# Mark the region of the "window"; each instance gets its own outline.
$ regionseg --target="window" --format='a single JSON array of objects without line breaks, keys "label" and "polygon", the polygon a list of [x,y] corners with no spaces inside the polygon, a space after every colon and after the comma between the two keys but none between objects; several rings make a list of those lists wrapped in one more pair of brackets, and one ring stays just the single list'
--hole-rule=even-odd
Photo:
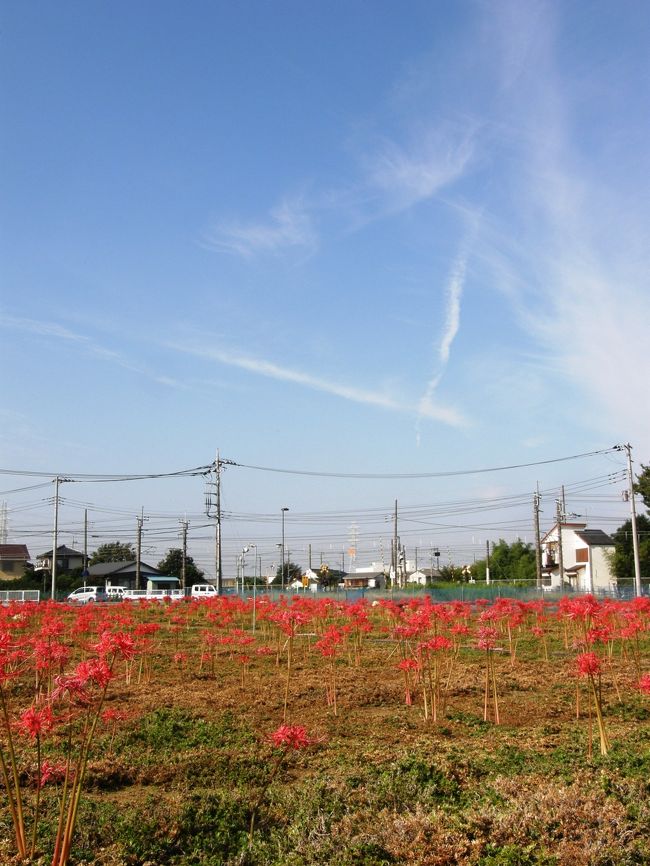
[{"label": "window", "polygon": [[580,548],[576,550],[576,563],[587,563],[589,560],[589,548]]}]

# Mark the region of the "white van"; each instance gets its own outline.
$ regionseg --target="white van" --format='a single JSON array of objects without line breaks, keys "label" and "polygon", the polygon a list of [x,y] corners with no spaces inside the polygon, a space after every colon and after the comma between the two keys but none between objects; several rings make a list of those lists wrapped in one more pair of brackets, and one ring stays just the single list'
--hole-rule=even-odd
[{"label": "white van", "polygon": [[192,598],[207,599],[216,597],[218,594],[215,586],[211,584],[197,584],[192,586],[190,594]]},{"label": "white van", "polygon": [[67,601],[71,603],[85,604],[90,602],[107,601],[107,595],[104,587],[94,586],[84,586],[76,589],[67,596]]}]

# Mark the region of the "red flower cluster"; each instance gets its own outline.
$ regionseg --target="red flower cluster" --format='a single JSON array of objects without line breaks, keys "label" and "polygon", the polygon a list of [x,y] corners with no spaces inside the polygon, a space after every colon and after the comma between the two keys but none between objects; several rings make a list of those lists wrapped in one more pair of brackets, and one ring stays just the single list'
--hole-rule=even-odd
[{"label": "red flower cluster", "polygon": [[283,724],[276,729],[270,736],[270,740],[274,746],[279,747],[291,748],[298,750],[305,748],[314,742],[308,735],[304,726]]},{"label": "red flower cluster", "polygon": [[50,730],[55,722],[50,705],[46,705],[40,710],[33,706],[24,711],[21,715],[17,723],[18,730],[22,733],[29,736],[33,739]]},{"label": "red flower cluster", "polygon": [[577,665],[578,673],[581,676],[588,676],[592,677],[601,674],[601,661],[595,652],[586,652],[578,656],[576,661]]}]

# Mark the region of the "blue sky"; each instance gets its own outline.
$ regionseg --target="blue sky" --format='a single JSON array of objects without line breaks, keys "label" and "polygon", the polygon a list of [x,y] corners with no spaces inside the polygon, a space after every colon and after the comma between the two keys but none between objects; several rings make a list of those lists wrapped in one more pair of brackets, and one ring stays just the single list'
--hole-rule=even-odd
[{"label": "blue sky", "polygon": [[[1,3],[2,156],[0,346],[3,375],[0,462],[4,468],[67,473],[159,473],[209,463],[215,452],[244,464],[347,473],[421,473],[534,462],[633,442],[636,460],[650,461],[647,333],[649,321],[650,9],[645,3],[445,2],[350,2],[279,2]],[[236,513],[277,515],[282,504],[291,507],[297,548],[313,531],[297,515],[317,511],[390,509],[396,496],[405,506],[498,497],[598,478],[621,469],[620,456],[608,456],[519,472],[436,480],[325,480],[230,469],[225,504]],[[89,486],[69,498],[90,505],[100,527],[99,507],[123,511],[107,529],[127,539],[135,513],[193,515],[195,557],[210,568],[210,544],[198,526],[204,491],[195,481]],[[427,527],[412,543],[456,545],[465,559],[489,537],[525,534],[530,508],[501,533],[497,513],[484,525],[451,530]],[[10,509],[12,541],[27,533],[43,548],[50,519],[47,490],[2,494]],[[278,526],[232,521],[227,534],[230,555],[255,538],[271,560]],[[615,521],[625,516],[616,481],[596,510],[576,500],[576,510]],[[324,529],[319,546],[348,548],[348,517]],[[81,505],[69,505],[63,521],[73,536]],[[379,529],[358,548],[366,559],[377,552]],[[150,543],[152,559],[174,538],[171,530]]]}]

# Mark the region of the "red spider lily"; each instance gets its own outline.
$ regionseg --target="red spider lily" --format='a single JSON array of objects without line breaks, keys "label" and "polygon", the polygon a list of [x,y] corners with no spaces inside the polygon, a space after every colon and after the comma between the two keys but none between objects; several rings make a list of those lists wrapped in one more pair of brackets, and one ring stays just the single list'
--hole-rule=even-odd
[{"label": "red spider lily", "polygon": [[114,723],[126,720],[128,716],[127,712],[114,708],[108,708],[101,713],[101,719],[105,724]]},{"label": "red spider lily", "polygon": [[40,767],[40,773],[38,783],[38,787],[41,789],[50,782],[60,782],[65,778],[67,769],[66,762],[53,763],[46,759],[42,763]]},{"label": "red spider lily", "polygon": [[34,739],[51,730],[55,722],[50,705],[46,705],[40,709],[33,706],[24,711],[20,716],[15,726],[19,732]]},{"label": "red spider lily", "polygon": [[576,660],[578,674],[581,676],[586,676],[593,677],[601,674],[602,670],[601,659],[593,652],[587,652],[578,656]]},{"label": "red spider lily", "polygon": [[639,679],[638,688],[642,693],[650,695],[650,673],[646,673]]},{"label": "red spider lily", "polygon": [[125,632],[114,632],[104,631],[100,636],[100,642],[93,647],[99,656],[116,655],[126,660],[130,660],[135,657],[137,650],[133,637]]},{"label": "red spider lily", "polygon": [[405,683],[405,701],[406,705],[411,706],[413,702],[411,684],[411,672],[418,671],[420,666],[416,660],[412,658],[405,658],[396,665],[397,668],[403,671]]},{"label": "red spider lily", "polygon": [[490,651],[495,648],[498,637],[498,633],[496,629],[488,626],[481,626],[477,632],[477,647],[482,650],[486,651]]},{"label": "red spider lily", "polygon": [[484,721],[488,721],[488,708],[490,691],[492,692],[492,696],[494,715],[494,724],[500,724],[499,706],[498,699],[494,658],[494,652],[498,635],[497,631],[493,627],[487,626],[480,626],[477,632],[477,647],[481,650],[485,651],[485,657],[486,661],[485,672],[484,707]]},{"label": "red spider lily", "polygon": [[[600,689],[600,678],[602,670],[601,659],[593,652],[587,652],[579,655],[576,660],[577,672],[579,676],[586,676],[589,681],[590,689],[596,714],[599,732],[601,755],[607,755],[609,748],[609,740],[606,732],[602,710],[602,705]],[[589,754],[591,754],[591,702],[589,712]],[[597,676],[599,680],[598,688],[595,680]]]},{"label": "red spider lily", "polygon": [[295,725],[281,724],[275,731],[270,734],[269,739],[274,746],[280,748],[299,750],[307,747],[316,741],[310,738],[305,727],[300,725]]}]

